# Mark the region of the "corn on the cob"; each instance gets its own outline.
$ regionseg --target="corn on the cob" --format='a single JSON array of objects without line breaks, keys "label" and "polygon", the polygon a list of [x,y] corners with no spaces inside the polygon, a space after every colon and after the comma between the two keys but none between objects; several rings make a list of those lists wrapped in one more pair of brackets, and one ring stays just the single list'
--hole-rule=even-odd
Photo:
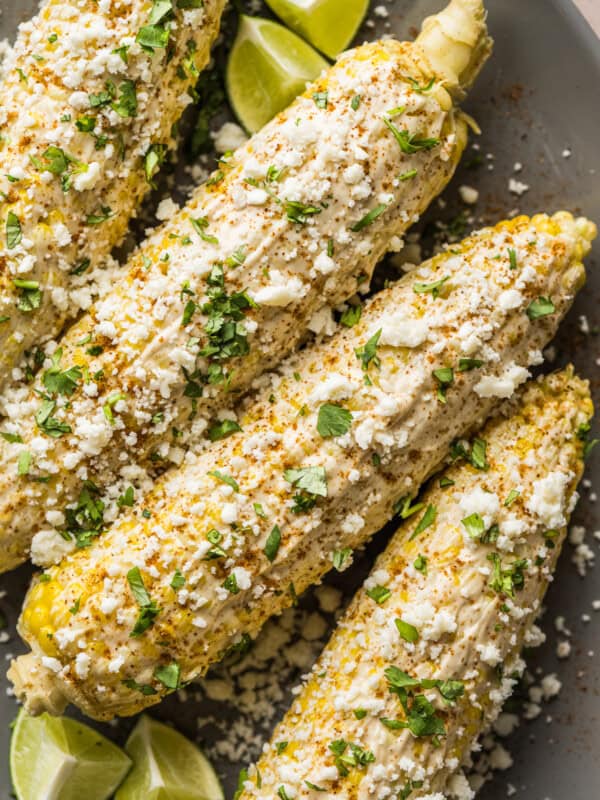
[{"label": "corn on the cob", "polygon": [[567,370],[528,384],[508,419],[497,418],[480,435],[487,443],[487,471],[463,463],[448,470],[420,500],[436,519],[424,530],[422,511],[400,527],[348,609],[292,707],[281,722],[256,766],[250,769],[239,800],[280,797],[297,798],[338,797],[347,800],[393,797],[412,798],[472,797],[460,769],[480,735],[497,716],[522,667],[519,654],[541,605],[565,535],[568,518],[577,498],[575,488],[583,470],[584,433],[593,410],[588,385]]},{"label": "corn on the cob", "polygon": [[[418,268],[370,301],[357,325],[283,362],[279,375],[265,376],[263,393],[238,417],[242,431],[193,456],[183,468],[166,473],[134,511],[125,514],[89,548],[71,554],[34,584],[25,603],[19,630],[34,652],[13,669],[17,692],[29,709],[57,708],[56,693],[98,719],[132,713],[159,700],[170,688],[162,679],[168,674],[186,682],[199,675],[243,634],[255,634],[269,615],[279,612],[334,565],[339,569],[350,562],[351,550],[366,541],[398,508],[405,509],[422,481],[444,459],[452,441],[476,425],[529,374],[525,366],[541,361],[540,354],[585,278],[581,259],[595,230],[593,224],[563,212],[553,216],[521,217],[484,230]],[[483,465],[486,453],[476,444],[470,455],[473,463]]]},{"label": "corn on the cob", "polygon": [[[388,41],[365,46],[345,55],[334,68],[236,154],[171,222],[156,232],[134,257],[126,278],[65,336],[49,373],[45,370],[29,395],[8,406],[12,432],[21,440],[6,446],[0,486],[0,570],[13,566],[26,556],[33,533],[40,532],[35,549],[37,563],[51,562],[54,552],[63,553],[66,542],[48,528],[64,525],[65,505],[76,500],[86,477],[103,491],[132,462],[147,468],[182,456],[181,445],[188,433],[200,433],[227,397],[246,389],[258,374],[278,362],[305,334],[314,317],[332,316],[328,308],[351,296],[369,277],[376,263],[450,179],[466,142],[466,126],[446,89],[459,91],[463,72],[470,81],[489,50],[481,2],[454,0],[449,10],[471,9],[467,27],[474,42],[467,47],[442,36],[446,50],[435,59],[446,64],[444,84],[437,82],[428,61],[429,27],[415,45]],[[53,378],[64,371],[71,376],[61,390]],[[18,474],[21,461],[26,458],[27,474]],[[442,29],[449,12],[443,13],[436,27]],[[44,475],[48,482],[31,481]]]},{"label": "corn on the cob", "polygon": [[209,58],[210,46],[217,33],[224,0],[188,0],[155,4],[147,0],[118,0],[71,2],[47,0],[34,20],[21,25],[1,90],[0,146],[0,388],[5,385],[26,350],[57,335],[68,318],[74,319],[81,308],[90,307],[93,292],[90,280],[125,233],[128,224],[173,139],[172,128],[191,98],[188,93]]}]

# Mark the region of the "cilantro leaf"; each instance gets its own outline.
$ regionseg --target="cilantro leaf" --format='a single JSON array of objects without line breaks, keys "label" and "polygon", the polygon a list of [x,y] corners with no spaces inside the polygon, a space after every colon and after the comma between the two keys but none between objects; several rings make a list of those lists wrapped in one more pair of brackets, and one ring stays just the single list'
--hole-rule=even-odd
[{"label": "cilantro leaf", "polygon": [[281,541],[281,532],[278,526],[276,524],[271,531],[265,543],[264,550],[265,555],[270,562],[274,561],[277,555]]},{"label": "cilantro leaf", "polygon": [[431,504],[429,504],[423,516],[419,522],[409,540],[410,541],[414,540],[419,535],[423,532],[435,522],[437,514],[437,510],[435,506]]},{"label": "cilantro leaf", "polygon": [[556,308],[553,302],[550,298],[540,296],[538,298],[531,302],[526,312],[528,317],[533,321],[555,313]]},{"label": "cilantro leaf", "polygon": [[321,466],[311,466],[307,467],[286,469],[284,473],[285,480],[292,484],[296,488],[304,490],[311,495],[325,497],[327,496],[327,481],[325,468]]},{"label": "cilantro leaf", "polygon": [[225,419],[208,428],[207,435],[211,442],[215,442],[227,438],[235,433],[242,431],[242,429],[238,423],[234,420],[229,419]]},{"label": "cilantro leaf", "polygon": [[6,221],[6,245],[8,249],[13,249],[18,246],[22,239],[22,231],[20,221],[16,214],[9,210]]},{"label": "cilantro leaf", "polygon": [[174,691],[178,689],[180,685],[180,676],[181,670],[179,665],[177,662],[173,662],[167,665],[157,667],[154,671],[154,676],[167,690]]},{"label": "cilantro leaf", "polygon": [[320,435],[324,438],[336,437],[344,435],[350,430],[353,418],[351,413],[339,405],[327,403],[321,406],[318,413],[317,430]]}]

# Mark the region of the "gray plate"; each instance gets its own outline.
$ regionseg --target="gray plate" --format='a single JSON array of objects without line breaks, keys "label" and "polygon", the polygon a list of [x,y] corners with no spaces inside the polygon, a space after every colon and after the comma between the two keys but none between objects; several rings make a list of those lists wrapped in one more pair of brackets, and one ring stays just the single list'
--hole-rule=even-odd
[{"label": "gray plate", "polygon": [[[483,128],[480,154],[494,154],[479,170],[465,166],[445,194],[448,206],[430,211],[429,220],[453,218],[460,209],[456,188],[465,182],[481,192],[474,223],[493,222],[517,208],[526,213],[566,208],[600,220],[600,44],[569,0],[488,0],[490,29],[496,41],[495,53],[466,106]],[[516,765],[485,786],[480,795],[483,800],[506,798],[508,782],[517,787],[517,796],[534,800],[590,800],[600,793],[600,748],[598,737],[600,718],[600,614],[592,612],[592,601],[600,598],[600,584],[594,572],[582,582],[571,562],[571,547],[567,547],[548,598],[548,609],[541,625],[549,635],[549,642],[529,658],[531,672],[557,672],[564,687],[561,694],[535,722],[526,723],[507,741]],[[572,359],[582,374],[590,378],[600,403],[598,328],[600,324],[600,265],[597,255],[588,261],[590,280],[558,336],[556,366]],[[405,38],[426,15],[440,9],[443,0],[388,0],[390,18],[362,31],[359,40],[390,31]],[[152,713],[159,718],[176,722],[179,729],[191,737],[197,733],[196,719],[211,714],[234,721],[236,711],[203,701],[170,699]],[[27,567],[0,579],[0,606],[9,621],[10,641],[0,646],[0,660],[20,650],[13,628],[28,579]],[[0,694],[0,800],[8,800],[11,791],[7,768],[9,725],[18,708],[2,684]],[[0,36],[13,37],[16,23],[33,10],[33,0],[1,0]],[[586,525],[591,547],[599,547],[590,532],[600,529],[599,510],[585,487],[573,523]],[[567,662],[557,662],[553,621],[558,614],[564,616],[572,633],[573,654]],[[378,537],[352,575],[344,578],[347,590],[357,585],[375,551],[385,542],[385,533]],[[508,183],[516,160],[525,166],[517,177],[532,187],[520,199],[508,192]],[[230,796],[240,765],[216,758],[215,763]],[[122,744],[131,725],[130,721],[102,729]],[[211,725],[202,728],[202,739],[212,751],[220,734]],[[590,459],[588,478],[595,472],[597,488],[600,468],[600,446]],[[592,333],[584,336],[579,329],[579,315],[587,315]],[[282,677],[284,692],[298,676],[288,669]],[[265,720],[256,729],[264,736],[271,720]],[[570,159],[561,156],[565,147],[573,150]],[[310,608],[313,599],[309,595],[303,602]],[[582,614],[590,614],[591,622],[583,622]]]}]

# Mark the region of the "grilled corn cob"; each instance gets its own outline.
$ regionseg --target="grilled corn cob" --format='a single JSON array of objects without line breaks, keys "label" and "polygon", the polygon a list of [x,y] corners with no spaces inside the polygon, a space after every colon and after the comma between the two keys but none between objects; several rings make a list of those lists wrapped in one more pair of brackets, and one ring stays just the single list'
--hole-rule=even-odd
[{"label": "grilled corn cob", "polygon": [[153,3],[148,0],[119,0],[72,2],[47,0],[34,20],[21,25],[1,91],[0,132],[0,388],[4,386],[28,349],[57,335],[66,321],[91,304],[91,277],[120,239],[173,139],[172,127],[191,99],[188,93],[209,58],[210,46],[217,33],[224,0]]},{"label": "grilled corn cob", "polygon": [[[453,466],[421,499],[421,510],[400,527],[348,609],[294,704],[274,733],[272,741],[249,774],[239,798],[318,798],[320,793],[349,800],[392,797],[413,798],[473,797],[458,767],[466,761],[479,736],[496,717],[523,667],[519,654],[528,637],[559,554],[571,510],[577,499],[575,488],[583,470],[584,433],[593,410],[588,385],[567,370],[528,384],[509,417],[492,420],[480,435],[487,444],[487,468],[484,472],[468,464]],[[428,512],[432,521],[426,529],[422,521]]]},{"label": "grilled corn cob", "polygon": [[[278,362],[318,320],[332,316],[327,306],[341,302],[366,283],[376,263],[450,179],[466,142],[466,125],[447,90],[461,92],[463,73],[470,82],[489,50],[481,2],[455,0],[413,45],[389,41],[364,46],[348,54],[284,113],[240,149],[171,222],[157,231],[134,257],[127,276],[65,336],[51,364],[28,395],[8,405],[9,431],[20,439],[6,446],[0,486],[0,567],[6,569],[23,560],[36,531],[35,560],[46,564],[70,546],[49,528],[65,526],[65,505],[76,502],[85,477],[101,490],[115,485],[115,475],[130,474],[130,461],[146,468],[180,458],[187,433],[200,434],[220,405],[235,393],[247,389],[257,374]],[[440,34],[446,50],[434,58],[445,67],[441,84],[427,61],[433,30],[440,31],[468,8],[467,29],[473,41],[467,47]],[[28,464],[27,474],[18,471],[23,458]],[[70,376],[57,387],[56,374]],[[120,491],[112,489],[112,507]]]},{"label": "grilled corn cob", "polygon": [[[280,611],[333,566],[340,569],[350,562],[352,549],[364,543],[397,509],[406,510],[422,481],[443,461],[453,440],[475,426],[529,374],[526,365],[541,362],[540,349],[550,338],[585,277],[581,260],[595,229],[591,223],[562,212],[554,216],[521,217],[484,230],[424,264],[368,303],[358,324],[285,361],[277,375],[264,376],[264,390],[239,415],[240,432],[193,456],[184,467],[166,473],[137,507],[125,514],[90,547],[71,554],[36,580],[25,603],[19,630],[34,652],[12,668],[17,694],[31,711],[58,710],[69,700],[97,719],[130,714],[158,701],[171,688],[198,676],[243,635],[254,635],[269,616]],[[469,453],[474,464],[485,464],[485,450],[477,443]]]}]

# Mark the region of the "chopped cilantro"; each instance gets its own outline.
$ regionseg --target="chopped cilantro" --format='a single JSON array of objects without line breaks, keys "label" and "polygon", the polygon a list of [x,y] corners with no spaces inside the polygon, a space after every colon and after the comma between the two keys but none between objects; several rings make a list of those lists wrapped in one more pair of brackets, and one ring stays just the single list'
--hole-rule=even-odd
[{"label": "chopped cilantro", "polygon": [[478,438],[475,438],[472,445],[470,457],[471,462],[477,469],[485,471],[489,469],[489,464],[487,460],[487,441]]},{"label": "chopped cilantro", "polygon": [[100,497],[100,492],[93,482],[85,480],[75,507],[67,507],[64,512],[66,517],[65,536],[74,539],[78,548],[88,547],[94,539],[102,533],[103,525],[103,514],[105,506]]},{"label": "chopped cilantro", "polygon": [[237,482],[230,476],[223,473],[218,470],[214,470],[207,473],[212,477],[225,484],[231,487],[235,492],[239,492],[239,486]]},{"label": "chopped cilantro", "polygon": [[240,590],[237,581],[236,575],[232,572],[222,583],[223,588],[230,592],[232,595],[238,594]]},{"label": "chopped cilantro", "polygon": [[484,362],[481,360],[470,358],[460,358],[458,365],[458,371],[461,372],[471,371],[472,370],[483,366]]},{"label": "chopped cilantro", "polygon": [[9,432],[0,432],[0,436],[6,441],[10,443],[22,443],[23,441],[22,437],[18,434]]},{"label": "chopped cilantro", "polygon": [[385,212],[388,207],[388,204],[380,204],[370,211],[360,220],[351,227],[351,231],[355,232],[359,232],[370,225]]},{"label": "chopped cilantro", "polygon": [[156,49],[166,48],[168,44],[170,33],[169,29],[157,24],[144,26],[139,30],[136,38],[136,42],[147,51],[152,52]]},{"label": "chopped cilantro", "polygon": [[451,704],[464,694],[464,685],[460,681],[433,679],[420,680],[413,678],[395,666],[391,666],[384,670],[390,692],[398,696],[405,714],[405,720],[391,720],[387,718],[381,719],[382,723],[392,730],[408,728],[415,737],[444,735],[446,731],[443,721],[438,715],[433,705],[423,694],[415,694],[418,690],[427,689],[437,689],[445,703]]},{"label": "chopped cilantro", "polygon": [[171,691],[174,691],[178,689],[180,684],[180,666],[175,661],[165,666],[160,666],[155,669],[153,675],[165,688]]},{"label": "chopped cilantro", "polygon": [[423,532],[435,522],[437,514],[437,510],[435,506],[431,504],[429,504],[423,516],[419,522],[409,540],[410,541],[414,540],[419,535]]},{"label": "chopped cilantro", "polygon": [[422,780],[417,781],[409,779],[401,790],[398,796],[398,800],[407,800],[415,789],[419,789],[424,785]]},{"label": "chopped cilantro", "polygon": [[163,19],[171,14],[173,10],[173,0],[153,0],[153,4],[148,20],[151,25],[155,25],[162,21]]},{"label": "chopped cilantro", "polygon": [[438,383],[437,396],[438,400],[445,405],[447,401],[446,394],[447,388],[454,383],[454,370],[450,367],[444,367],[435,370],[431,373]]},{"label": "chopped cilantro", "polygon": [[360,321],[362,314],[362,305],[358,304],[359,305],[350,306],[343,312],[340,319],[340,323],[346,327],[350,328],[356,325]]},{"label": "chopped cilantro", "polygon": [[212,443],[227,438],[235,433],[242,431],[242,429],[238,423],[234,420],[226,419],[209,427],[207,433],[208,437]]},{"label": "chopped cilantro", "polygon": [[536,320],[555,313],[556,307],[550,298],[540,296],[529,305],[526,312],[531,321]]},{"label": "chopped cilantro", "polygon": [[441,141],[437,138],[420,138],[406,130],[399,130],[388,117],[383,117],[384,123],[392,133],[404,154],[413,154],[422,150],[429,150],[437,146]]},{"label": "chopped cilantro", "polygon": [[176,569],[171,580],[170,585],[173,590],[177,591],[182,588],[185,584],[185,578],[178,568]]},{"label": "chopped cilantro", "polygon": [[168,153],[168,149],[166,145],[157,143],[151,145],[144,155],[144,171],[147,182],[152,188],[156,188],[156,184],[153,180],[153,177],[159,168],[164,162]]},{"label": "chopped cilantro", "polygon": [[9,210],[6,221],[6,245],[8,249],[13,249],[18,246],[22,239],[22,231],[20,221],[16,214]]},{"label": "chopped cilantro", "polygon": [[72,428],[68,424],[60,422],[57,418],[52,416],[56,406],[56,401],[49,398],[44,398],[38,410],[35,415],[35,420],[39,428],[50,437],[54,438],[58,438],[64,434],[72,432]]},{"label": "chopped cilantro", "polygon": [[378,585],[366,590],[367,597],[368,596],[378,604],[383,604],[391,596],[391,592],[389,588],[379,585]]},{"label": "chopped cilantro", "polygon": [[413,291],[418,294],[431,294],[434,299],[435,299],[439,296],[441,287],[450,279],[450,276],[446,276],[436,281],[427,283],[418,282],[413,285]]},{"label": "chopped cilantro", "polygon": [[101,206],[99,211],[93,214],[87,216],[86,221],[87,224],[92,226],[102,224],[114,215],[111,208],[107,206]]},{"label": "chopped cilantro", "polygon": [[138,692],[145,696],[151,696],[157,694],[157,690],[148,684],[141,684],[137,683],[134,679],[124,679],[121,683],[130,689]]},{"label": "chopped cilantro", "polygon": [[79,276],[83,274],[87,271],[91,264],[91,260],[88,258],[84,258],[75,265],[69,272],[70,275],[74,275]]},{"label": "chopped cilantro", "polygon": [[120,116],[124,118],[132,118],[136,116],[137,112],[137,100],[136,87],[134,82],[130,80],[124,80],[120,85],[118,98],[111,104],[111,108]]},{"label": "chopped cilantro", "polygon": [[313,94],[313,99],[317,107],[323,110],[326,110],[328,106],[328,95],[327,90],[323,92],[318,92]]},{"label": "chopped cilantro", "polygon": [[401,638],[410,643],[416,643],[419,639],[419,633],[416,627],[398,618],[394,621]]},{"label": "chopped cilantro", "polygon": [[346,777],[349,773],[349,767],[353,767],[362,768],[375,761],[375,756],[371,751],[365,750],[357,744],[347,742],[342,739],[333,741],[329,745],[329,749],[335,758],[335,764],[341,777]]},{"label": "chopped cilantro", "polygon": [[519,491],[513,489],[509,493],[504,503],[504,506],[507,507],[511,506],[520,495]]},{"label": "chopped cilantro", "polygon": [[265,555],[270,562],[274,561],[277,555],[281,541],[281,532],[278,526],[276,524],[272,529],[266,541],[264,548]]},{"label": "chopped cilantro", "polygon": [[42,300],[43,294],[39,287],[39,283],[37,281],[18,279],[13,279],[13,284],[16,288],[21,290],[17,300],[17,309],[25,313],[28,313],[40,307]]},{"label": "chopped cilantro", "polygon": [[425,576],[427,576],[427,558],[420,553],[413,563],[414,568]]},{"label": "chopped cilantro", "polygon": [[18,475],[23,476],[29,474],[31,466],[32,460],[32,455],[29,451],[23,450],[19,455],[18,461],[17,470]]},{"label": "chopped cilantro", "polygon": [[352,548],[347,547],[340,550],[334,550],[332,556],[332,562],[333,566],[336,571],[341,572],[348,566],[350,565],[349,560],[353,553]]},{"label": "chopped cilantro", "polygon": [[328,790],[325,788],[317,785],[307,780],[303,781],[307,787],[308,788],[314,791],[319,792],[325,792]]},{"label": "chopped cilantro", "polygon": [[119,496],[117,500],[117,504],[119,508],[128,507],[134,507],[134,490],[133,486],[128,486],[123,494]]},{"label": "chopped cilantro", "polygon": [[200,217],[195,219],[191,219],[192,226],[201,239],[206,242],[217,245],[219,244],[219,240],[217,238],[206,233],[206,229],[208,228],[209,222],[207,217]]},{"label": "chopped cilantro", "polygon": [[399,514],[402,519],[407,519],[419,511],[424,507],[424,503],[420,502],[413,504],[412,505],[413,499],[410,495],[407,495],[402,497],[394,503],[393,510],[395,514]]},{"label": "chopped cilantro", "polygon": [[485,524],[483,519],[479,513],[475,512],[470,515],[462,519],[461,521],[471,539],[480,539],[485,531]]},{"label": "chopped cilantro", "polygon": [[430,91],[433,86],[435,82],[435,77],[430,78],[430,80],[425,85],[420,85],[418,81],[411,77],[406,76],[406,79],[411,85],[414,90],[418,93],[422,94]]},{"label": "chopped cilantro", "polygon": [[418,174],[418,170],[415,168],[412,169],[407,171],[403,173],[398,176],[398,179],[402,182],[409,180],[413,178]]},{"label": "chopped cilantro", "polygon": [[514,599],[515,591],[523,588],[525,580],[524,571],[528,566],[528,561],[525,559],[518,559],[510,564],[503,565],[499,553],[491,553],[486,557],[493,563],[493,573],[490,580],[490,587],[499,594],[508,596]]},{"label": "chopped cilantro", "polygon": [[317,431],[323,438],[338,437],[344,435],[350,430],[353,418],[351,413],[347,409],[335,404],[325,403],[319,408],[317,424]]},{"label": "chopped cilantro", "polygon": [[73,615],[77,614],[79,612],[81,603],[81,595],[80,597],[76,599],[73,605],[69,610],[69,612]]},{"label": "chopped cilantro", "polygon": [[322,209],[316,206],[295,201],[286,201],[285,205],[285,209],[288,220],[297,224],[306,225],[311,217],[321,213]]},{"label": "chopped cilantro", "polygon": [[126,399],[126,395],[122,393],[116,392],[109,396],[103,406],[103,413],[108,422],[113,425],[115,421],[114,416],[113,409],[119,401]]},{"label": "chopped cilantro", "polygon": [[156,604],[151,598],[147,591],[139,567],[132,567],[127,574],[127,580],[133,595],[139,607],[139,614],[130,636],[137,637],[141,635],[153,625],[160,611]]},{"label": "chopped cilantro", "polygon": [[203,560],[208,561],[217,560],[221,558],[227,557],[227,552],[221,547],[220,543],[222,539],[221,533],[215,529],[210,529],[206,535],[207,539],[212,546],[210,548],[207,552]]},{"label": "chopped cilantro", "polygon": [[309,495],[327,497],[327,481],[325,468],[321,466],[311,466],[307,467],[286,469],[284,473],[285,480],[292,484],[296,488],[307,492]]},{"label": "chopped cilantro", "polygon": [[356,349],[355,351],[357,358],[361,361],[363,370],[367,371],[372,363],[375,367],[379,367],[381,362],[377,354],[377,346],[382,333],[381,328],[361,347]]},{"label": "chopped cilantro", "polygon": [[49,393],[54,395],[58,394],[70,397],[76,390],[78,383],[82,378],[82,369],[78,366],[73,366],[61,372],[60,363],[62,356],[62,348],[58,348],[52,356],[52,366],[43,373],[42,380],[45,387]]}]

